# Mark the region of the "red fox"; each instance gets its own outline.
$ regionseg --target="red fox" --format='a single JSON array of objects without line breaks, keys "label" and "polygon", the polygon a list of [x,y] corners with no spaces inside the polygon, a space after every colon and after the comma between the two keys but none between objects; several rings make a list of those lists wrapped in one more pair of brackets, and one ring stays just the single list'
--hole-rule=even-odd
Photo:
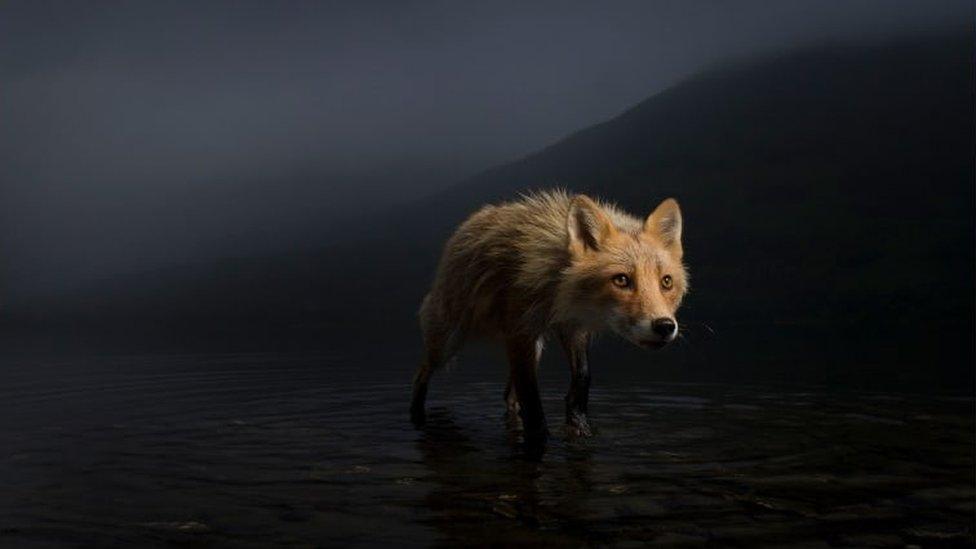
[{"label": "red fox", "polygon": [[513,202],[486,206],[469,217],[447,241],[431,289],[422,302],[419,314],[426,354],[414,378],[411,415],[415,423],[424,423],[428,382],[432,373],[453,359],[466,336],[487,335],[503,340],[509,363],[509,380],[505,396],[509,412],[521,417],[526,442],[544,442],[548,435],[537,383],[537,367],[547,335],[555,335],[567,355],[571,371],[571,385],[566,400],[566,420],[570,433],[581,437],[592,434],[587,414],[590,379],[587,352],[592,333],[608,329],[639,345],[656,350],[676,338],[679,329],[674,315],[688,289],[688,276],[682,261],[682,215],[675,199],[665,199],[643,222],[610,204],[559,190],[531,194]]}]

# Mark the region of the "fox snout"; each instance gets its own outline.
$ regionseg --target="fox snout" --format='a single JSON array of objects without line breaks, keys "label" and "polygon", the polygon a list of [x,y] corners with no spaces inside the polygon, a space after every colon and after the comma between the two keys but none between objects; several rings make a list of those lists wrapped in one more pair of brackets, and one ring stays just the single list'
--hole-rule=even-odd
[{"label": "fox snout", "polygon": [[659,318],[642,320],[634,326],[634,339],[639,345],[654,349],[661,348],[676,338],[678,331],[678,326],[674,318],[666,317]]}]

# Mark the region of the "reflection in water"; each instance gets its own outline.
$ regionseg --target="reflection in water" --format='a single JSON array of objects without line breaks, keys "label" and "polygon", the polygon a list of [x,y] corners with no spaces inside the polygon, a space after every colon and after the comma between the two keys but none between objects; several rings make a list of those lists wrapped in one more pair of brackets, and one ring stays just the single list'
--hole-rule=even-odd
[{"label": "reflection in water", "polygon": [[974,491],[973,400],[888,394],[835,394],[705,385],[603,384],[592,393],[591,408],[598,437],[567,440],[559,423],[565,380],[555,372],[542,384],[553,437],[543,460],[527,459],[505,422],[500,383],[471,382],[448,374],[439,379],[424,428],[416,431],[406,418],[407,383],[369,381],[361,369],[343,368],[332,358],[251,355],[108,359],[66,364],[34,364],[0,369],[0,545],[232,544],[236,546],[389,544],[398,546],[540,543],[563,545],[634,543],[747,545],[970,546],[973,542]]},{"label": "reflection in water", "polygon": [[474,444],[458,425],[448,409],[434,407],[429,413],[423,432],[417,443],[424,463],[432,472],[426,479],[432,482],[432,488],[425,498],[427,505],[437,515],[430,521],[444,534],[444,540],[453,544],[479,540],[489,541],[500,535],[507,536],[513,528],[537,529],[545,521],[540,511],[538,482],[542,473],[542,466],[538,460],[526,458],[516,447],[514,433],[508,432],[507,441],[513,448],[511,456],[497,455],[492,459],[485,459],[484,449]]}]

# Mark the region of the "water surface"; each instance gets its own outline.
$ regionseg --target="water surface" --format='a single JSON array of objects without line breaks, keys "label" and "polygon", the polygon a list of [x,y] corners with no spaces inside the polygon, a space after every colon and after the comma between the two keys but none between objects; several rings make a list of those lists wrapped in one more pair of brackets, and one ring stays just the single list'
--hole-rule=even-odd
[{"label": "water surface", "polygon": [[968,398],[710,385],[657,384],[632,376],[615,380],[609,373],[595,381],[590,413],[599,435],[588,440],[566,440],[561,426],[565,372],[544,371],[543,394],[554,438],[541,462],[526,458],[503,416],[503,376],[472,370],[445,373],[432,381],[428,425],[417,431],[407,421],[409,365],[356,367],[339,356],[208,355],[104,358],[60,362],[20,361],[0,368],[0,546],[95,546],[187,544],[193,546],[348,546],[386,544],[405,546],[544,542],[552,545],[705,544],[753,546],[972,546],[974,539],[974,402]]}]

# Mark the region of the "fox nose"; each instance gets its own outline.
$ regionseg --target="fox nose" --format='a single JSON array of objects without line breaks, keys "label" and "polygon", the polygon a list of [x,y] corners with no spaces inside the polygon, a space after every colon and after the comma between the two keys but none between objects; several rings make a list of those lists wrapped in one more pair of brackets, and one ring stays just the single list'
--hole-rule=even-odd
[{"label": "fox nose", "polygon": [[660,318],[653,321],[652,325],[652,329],[654,333],[663,339],[671,339],[675,334],[677,327],[676,323],[671,318]]}]

